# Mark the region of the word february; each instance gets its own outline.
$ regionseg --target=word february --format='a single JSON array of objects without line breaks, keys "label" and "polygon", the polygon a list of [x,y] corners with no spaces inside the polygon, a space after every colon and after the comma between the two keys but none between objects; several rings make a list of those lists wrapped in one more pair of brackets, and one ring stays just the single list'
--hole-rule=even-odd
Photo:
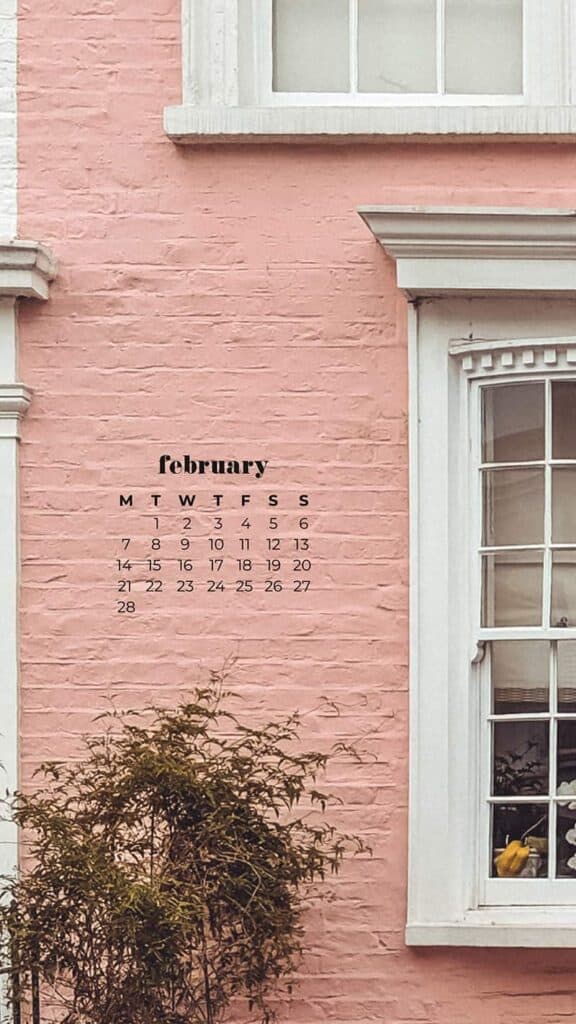
[{"label": "word february", "polygon": [[259,479],[263,476],[268,464],[267,460],[248,461],[226,460],[194,460],[189,455],[185,455],[179,459],[173,459],[171,455],[163,454],[159,461],[159,474],[164,475],[168,472],[172,474],[204,475],[204,474],[244,476],[250,475],[255,468],[255,479]]}]

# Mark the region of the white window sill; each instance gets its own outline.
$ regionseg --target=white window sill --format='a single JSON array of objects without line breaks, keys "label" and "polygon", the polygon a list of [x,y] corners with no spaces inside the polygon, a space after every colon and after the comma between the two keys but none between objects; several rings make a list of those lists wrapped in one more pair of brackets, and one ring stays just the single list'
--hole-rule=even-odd
[{"label": "white window sill", "polygon": [[406,943],[410,946],[456,946],[536,948],[576,948],[576,921],[573,908],[560,908],[556,906],[547,908],[499,908],[470,911],[463,921],[415,924],[409,924],[406,929]]},{"label": "white window sill", "polygon": [[183,105],[164,108],[164,127],[167,134],[175,143],[190,144],[238,141],[260,143],[272,140],[305,143],[315,139],[326,141],[352,137],[359,141],[375,141],[401,138],[466,136],[468,140],[490,136],[511,141],[524,141],[545,136],[568,142],[576,140],[576,106],[394,107],[252,107]]}]

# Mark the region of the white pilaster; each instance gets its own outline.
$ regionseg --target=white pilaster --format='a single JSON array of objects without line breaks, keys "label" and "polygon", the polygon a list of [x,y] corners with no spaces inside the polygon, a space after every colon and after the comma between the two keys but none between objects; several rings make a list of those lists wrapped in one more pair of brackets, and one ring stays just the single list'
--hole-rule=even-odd
[{"label": "white pilaster", "polygon": [[[17,324],[18,300],[26,298],[48,299],[49,284],[56,272],[56,264],[50,252],[35,242],[13,240],[0,243],[0,795],[13,791],[19,784],[18,738],[19,734],[19,667],[18,644],[19,570],[18,458],[18,445],[22,420],[30,403],[31,393],[19,380]],[[15,871],[18,859],[18,837],[15,825],[11,821],[0,820],[0,876]],[[8,1021],[6,1002],[3,996],[3,980],[0,975],[0,1022]]]},{"label": "white pilaster", "polygon": [[[12,790],[18,785],[18,651],[17,647],[18,571],[18,438],[21,418],[27,408],[28,396],[25,389],[14,384],[16,365],[16,298],[0,300],[0,365],[2,372],[0,387],[0,659],[1,673],[0,696],[0,791]],[[12,822],[0,821],[0,874],[7,873],[13,869],[17,858],[16,831]],[[4,384],[9,374],[12,383]]]}]

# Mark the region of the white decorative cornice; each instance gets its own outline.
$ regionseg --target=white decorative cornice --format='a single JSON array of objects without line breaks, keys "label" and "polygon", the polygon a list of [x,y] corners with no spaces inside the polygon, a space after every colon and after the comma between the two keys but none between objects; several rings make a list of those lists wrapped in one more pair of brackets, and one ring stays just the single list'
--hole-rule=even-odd
[{"label": "white decorative cornice", "polygon": [[37,242],[16,239],[12,240],[0,240],[0,296],[25,297],[47,300],[49,293],[49,284],[57,274],[57,263],[49,249]]},{"label": "white decorative cornice", "polygon": [[19,425],[28,410],[32,396],[30,391],[25,385],[18,383],[0,385],[0,438],[19,438]]},{"label": "white decorative cornice", "polygon": [[501,374],[518,374],[540,372],[576,370],[576,337],[567,337],[529,338],[496,340],[478,339],[452,340],[449,345],[449,354],[460,361],[462,368],[468,375],[476,377],[495,376]]},{"label": "white decorative cornice", "polygon": [[473,208],[364,206],[359,208],[360,215],[387,253],[396,260],[398,285],[412,298],[443,295],[539,294],[576,294],[576,210],[557,210],[513,208]]}]

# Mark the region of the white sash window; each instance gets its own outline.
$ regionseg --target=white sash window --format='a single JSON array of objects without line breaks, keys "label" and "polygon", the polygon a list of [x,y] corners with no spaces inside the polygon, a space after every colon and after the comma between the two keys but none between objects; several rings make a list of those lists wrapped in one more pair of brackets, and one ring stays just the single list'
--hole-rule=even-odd
[{"label": "white sash window", "polygon": [[576,27],[572,0],[182,0],[183,51],[183,92],[181,105],[165,108],[165,130],[177,142],[246,140],[329,138],[422,135],[506,135],[514,137],[576,134],[574,66]]},{"label": "white sash window", "polygon": [[[385,208],[362,208],[362,217],[396,265],[398,283],[409,299],[410,417],[410,705],[409,890],[406,939],[412,945],[576,946],[576,353],[576,216],[569,211]],[[527,856],[519,872],[500,877],[495,861],[513,840],[527,840]]]},{"label": "white sash window", "polygon": [[[514,372],[499,378],[490,366],[479,379],[471,378],[469,399],[475,463],[471,482],[472,536],[477,535],[476,589],[479,606],[474,614],[486,657],[478,664],[480,716],[479,901],[487,906],[576,904],[576,639],[569,639],[576,634],[576,366],[573,377],[565,354],[576,355],[576,338],[544,343],[554,360],[544,376],[534,375],[534,342],[515,343],[506,350]],[[510,878],[498,878],[497,858],[512,840],[522,840],[531,852],[522,871]],[[466,343],[451,346],[452,354],[466,352]]]}]

